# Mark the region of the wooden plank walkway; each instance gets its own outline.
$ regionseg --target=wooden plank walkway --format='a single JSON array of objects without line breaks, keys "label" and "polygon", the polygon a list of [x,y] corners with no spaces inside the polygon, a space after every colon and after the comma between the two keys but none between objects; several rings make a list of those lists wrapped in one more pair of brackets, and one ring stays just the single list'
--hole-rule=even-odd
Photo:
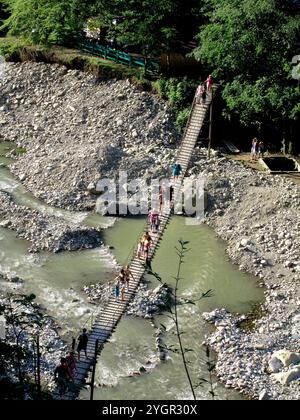
[{"label": "wooden plank walkway", "polygon": [[[77,363],[77,373],[75,383],[79,389],[84,386],[95,361],[95,354],[96,342],[98,339],[99,345],[96,355],[100,355],[105,343],[109,340],[134,296],[142,278],[146,272],[145,263],[135,255],[130,264],[130,269],[133,276],[130,280],[129,289],[126,293],[123,301],[112,296],[107,306],[97,317],[90,332],[87,350],[87,359],[84,358]],[[160,225],[157,233],[151,234],[152,242],[149,254],[150,261],[153,259],[168,224],[169,224],[174,204],[181,190],[183,180],[185,176],[193,151],[202,128],[212,100],[211,95],[208,96],[205,104],[198,104],[195,97],[193,104],[192,109],[178,154],[178,161],[182,168],[182,173],[177,182],[173,183],[174,189],[174,194],[172,204],[165,207],[160,215]],[[79,392],[69,392],[64,399],[75,399],[79,393]],[[149,228],[145,226],[145,232]]]}]

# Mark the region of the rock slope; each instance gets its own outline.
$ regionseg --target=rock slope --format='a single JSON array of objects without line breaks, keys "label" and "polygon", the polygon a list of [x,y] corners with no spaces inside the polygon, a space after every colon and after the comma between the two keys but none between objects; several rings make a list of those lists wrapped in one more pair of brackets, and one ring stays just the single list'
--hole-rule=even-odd
[{"label": "rock slope", "polygon": [[102,245],[101,230],[94,228],[88,228],[75,223],[71,224],[67,223],[63,218],[42,214],[35,210],[16,204],[10,194],[0,191],[0,226],[6,228],[16,231],[18,237],[31,241],[30,252],[38,252],[43,250],[47,250],[51,252],[57,252],[66,250],[71,251],[94,248]]},{"label": "rock slope", "polygon": [[129,81],[115,81],[99,83],[95,77],[75,70],[68,70],[57,65],[49,65],[41,63],[28,63],[18,64],[8,63],[4,77],[1,82],[0,111],[0,133],[3,138],[16,142],[28,151],[11,168],[13,172],[35,196],[54,206],[79,210],[94,208],[96,198],[87,192],[93,190],[93,186],[99,179],[108,177],[113,179],[117,176],[119,169],[128,170],[131,180],[141,176],[146,178],[154,174],[165,174],[166,167],[171,164],[174,156],[174,146],[179,138],[173,125],[174,118],[166,103],[132,86]]},{"label": "rock slope", "polygon": [[[269,369],[270,362],[278,351],[299,352],[300,326],[300,291],[299,287],[300,275],[300,188],[288,179],[281,176],[274,176],[253,171],[242,164],[223,158],[216,157],[208,161],[201,154],[190,172],[204,177],[209,197],[209,206],[205,221],[215,229],[216,233],[228,243],[227,251],[231,260],[239,266],[240,270],[250,272],[257,276],[259,283],[266,288],[266,299],[261,309],[263,316],[255,321],[253,331],[241,327],[245,318],[222,312],[205,317],[217,327],[216,332],[206,340],[218,353],[217,373],[226,386],[235,388],[255,398],[266,399],[300,399],[300,382],[295,379],[300,378],[300,366],[283,365],[277,373]],[[274,373],[282,374],[277,377]]]}]

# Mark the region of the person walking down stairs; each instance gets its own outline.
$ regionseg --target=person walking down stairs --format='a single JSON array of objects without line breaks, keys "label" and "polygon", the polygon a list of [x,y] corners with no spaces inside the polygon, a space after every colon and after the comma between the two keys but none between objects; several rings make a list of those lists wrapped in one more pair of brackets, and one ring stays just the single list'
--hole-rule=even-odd
[{"label": "person walking down stairs", "polygon": [[214,81],[213,77],[211,76],[213,75],[209,75],[206,81],[207,89],[208,94],[211,94],[213,89]]},{"label": "person walking down stairs", "polygon": [[87,331],[85,328],[82,330],[82,334],[78,337],[78,344],[77,348],[78,356],[78,360],[80,360],[80,355],[81,351],[84,351],[86,359],[87,357],[87,350],[88,338]]},{"label": "person walking down stairs", "polygon": [[206,100],[206,91],[205,86],[204,84],[200,84],[197,89],[196,94],[196,103],[199,104],[205,104]]},{"label": "person walking down stairs", "polygon": [[176,182],[181,174],[182,172],[182,168],[178,161],[176,161],[174,165],[172,167],[172,173],[174,182]]},{"label": "person walking down stairs", "polygon": [[148,218],[150,225],[150,229],[152,233],[156,233],[158,231],[159,223],[159,216],[158,212],[154,209],[150,211]]},{"label": "person walking down stairs", "polygon": [[66,392],[68,391],[69,385],[69,384],[72,379],[69,372],[69,368],[68,367],[66,358],[61,358],[60,363],[55,369],[54,374],[54,378],[57,385],[59,396],[61,400],[64,400]]}]

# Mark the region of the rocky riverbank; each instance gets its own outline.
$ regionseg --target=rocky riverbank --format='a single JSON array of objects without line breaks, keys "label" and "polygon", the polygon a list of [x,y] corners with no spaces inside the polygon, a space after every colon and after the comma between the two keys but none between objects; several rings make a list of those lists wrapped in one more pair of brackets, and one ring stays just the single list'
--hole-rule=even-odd
[{"label": "rocky riverbank", "polygon": [[[207,338],[207,342],[218,354],[217,373],[220,379],[227,387],[234,388],[254,398],[267,399],[300,399],[300,368],[299,357],[289,357],[290,352],[299,352],[300,302],[299,282],[300,278],[300,188],[284,177],[255,172],[241,164],[222,157],[216,157],[208,161],[200,152],[190,173],[204,175],[209,198],[209,206],[207,210],[206,221],[220,237],[227,241],[227,251],[230,258],[243,271],[252,273],[257,276],[259,285],[266,287],[266,299],[261,309],[262,316],[253,322],[253,330],[242,328],[246,318],[226,313],[223,311],[204,316],[216,326],[216,332]],[[283,350],[285,356],[278,359],[278,353]]]},{"label": "rocky riverbank", "polygon": [[31,242],[30,252],[38,252],[44,250],[52,252],[57,252],[66,250],[71,251],[94,248],[102,245],[101,230],[94,228],[88,228],[75,223],[71,224],[66,222],[63,218],[47,215],[20,205],[16,204],[10,194],[0,191],[0,226],[14,230],[20,238],[25,239]]},{"label": "rocky riverbank", "polygon": [[[161,313],[165,310],[170,301],[171,296],[170,291],[167,285],[161,285],[152,290],[149,289],[146,283],[141,283],[137,290],[134,299],[130,302],[126,314],[147,319],[152,319],[154,315]],[[83,288],[89,299],[89,301],[95,304],[100,305],[104,308],[105,306],[114,295],[114,282],[110,282],[105,284],[92,284]]]},{"label": "rocky riverbank", "polygon": [[[0,121],[2,138],[16,142],[27,150],[11,167],[13,172],[34,195],[52,205],[78,211],[94,208],[96,199],[95,184],[100,178],[117,176],[119,169],[126,169],[132,178],[141,176],[147,179],[153,174],[165,176],[167,168],[174,159],[178,137],[174,129],[174,118],[165,103],[123,81],[100,83],[92,76],[53,65],[27,63],[23,64],[8,64],[6,74],[2,82],[2,95],[0,99]],[[254,398],[267,399],[300,399],[300,371],[298,357],[300,334],[300,292],[298,287],[300,278],[300,189],[284,177],[259,173],[224,157],[217,157],[207,160],[204,150],[195,150],[190,171],[191,177],[203,175],[208,193],[208,206],[205,220],[227,244],[228,257],[243,271],[253,273],[266,291],[266,299],[261,309],[262,316],[252,322],[252,329],[245,328],[249,323],[245,317],[220,311],[205,315],[205,319],[216,325],[216,331],[206,339],[208,343],[218,353],[217,374],[226,387],[234,388]],[[16,205],[7,194],[0,193],[1,218],[6,225],[33,242],[34,250],[41,249],[60,250],[61,238],[68,237],[69,228],[58,219],[40,218],[38,213]],[[102,295],[103,290],[96,285],[90,293]],[[67,242],[73,250],[72,234]],[[92,245],[98,236],[96,231],[92,236]],[[49,229],[49,236],[45,235],[45,229]]]},{"label": "rocky riverbank", "polygon": [[20,64],[8,63],[1,84],[0,113],[0,133],[3,138],[13,141],[27,150],[11,167],[12,171],[35,196],[54,206],[78,211],[93,209],[97,197],[93,195],[97,181],[101,178],[115,179],[120,169],[127,170],[131,180],[140,177],[149,178],[153,174],[165,174],[166,169],[173,160],[178,136],[174,126],[174,118],[166,103],[145,92],[141,92],[128,81],[113,81],[99,83],[95,77],[75,70],[68,70],[62,66],[39,63],[26,63]]}]

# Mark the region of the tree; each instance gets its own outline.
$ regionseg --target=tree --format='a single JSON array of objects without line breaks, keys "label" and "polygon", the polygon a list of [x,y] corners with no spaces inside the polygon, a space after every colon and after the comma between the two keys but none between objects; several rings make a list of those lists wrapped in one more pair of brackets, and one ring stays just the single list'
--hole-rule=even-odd
[{"label": "tree", "polygon": [[[41,355],[39,341],[39,334],[43,329],[47,318],[34,303],[35,295],[30,295],[8,294],[5,298],[1,299],[0,306],[0,314],[4,315],[8,329],[8,338],[7,342],[0,342],[0,374],[4,374],[5,378],[4,386],[9,382],[11,385],[10,393],[15,394],[15,397],[22,398],[22,393],[26,391],[34,398],[41,399],[41,395],[45,398],[49,398],[48,392],[41,392],[40,372],[40,368],[39,364]],[[29,372],[32,368],[32,359],[34,355],[37,359],[37,365],[35,369],[35,385],[32,384],[32,378],[23,372]],[[32,344],[36,347],[36,351],[32,352]],[[19,382],[10,380],[16,376]]]},{"label": "tree", "polygon": [[169,52],[177,48],[180,41],[190,41],[196,33],[200,20],[201,14],[201,10],[199,6],[199,0],[166,0],[98,0],[90,11],[98,21],[99,27],[103,27],[107,28],[107,36],[125,46],[139,49],[145,52],[145,50],[152,54],[158,54],[162,52]]},{"label": "tree", "polygon": [[223,86],[223,97],[226,105],[225,114],[228,118],[237,117],[243,125],[254,125],[260,128],[266,123],[275,123],[282,127],[282,132],[299,121],[300,86],[298,81],[292,79],[292,58],[298,53],[300,33],[300,2],[288,0],[206,0],[206,9],[208,23],[202,27],[198,36],[199,45],[194,51],[195,57],[208,63]]},{"label": "tree", "polygon": [[[154,0],[145,0],[141,2],[140,0],[118,0],[112,1],[102,0],[98,0],[94,9],[100,27],[106,27],[108,31],[108,38],[113,39],[119,43],[127,47],[137,47],[143,51],[156,52],[160,50],[164,37],[162,29],[165,16],[173,10],[173,5],[171,0],[164,0],[160,1]],[[168,40],[171,32],[167,32],[166,37]]]},{"label": "tree", "polygon": [[11,35],[21,36],[35,43],[48,44],[53,44],[62,42],[70,36],[78,32],[83,27],[85,20],[85,15],[87,12],[87,5],[85,1],[81,2],[78,0],[5,0],[2,2],[6,5],[6,9],[10,15],[5,21],[3,28],[8,28]]}]

